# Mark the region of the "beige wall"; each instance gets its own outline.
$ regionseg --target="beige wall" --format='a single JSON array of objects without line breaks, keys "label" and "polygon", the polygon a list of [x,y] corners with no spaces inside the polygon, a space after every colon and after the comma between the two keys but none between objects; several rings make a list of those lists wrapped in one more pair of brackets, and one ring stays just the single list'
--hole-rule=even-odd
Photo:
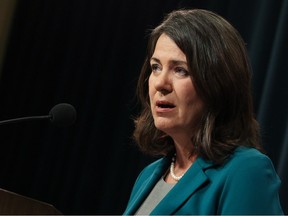
[{"label": "beige wall", "polygon": [[6,50],[8,40],[10,27],[11,25],[15,7],[17,0],[0,0],[0,77],[1,75],[2,68],[5,52],[5,48]]}]

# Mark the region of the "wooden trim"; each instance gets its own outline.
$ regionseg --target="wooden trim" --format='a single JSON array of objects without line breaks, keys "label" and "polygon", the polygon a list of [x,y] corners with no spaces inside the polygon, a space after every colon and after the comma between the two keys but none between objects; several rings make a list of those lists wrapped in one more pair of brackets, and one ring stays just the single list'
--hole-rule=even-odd
[{"label": "wooden trim", "polygon": [[18,0],[0,0],[0,74],[1,76],[2,66],[4,61],[5,53],[8,41],[10,29],[12,22],[13,17],[16,4]]}]

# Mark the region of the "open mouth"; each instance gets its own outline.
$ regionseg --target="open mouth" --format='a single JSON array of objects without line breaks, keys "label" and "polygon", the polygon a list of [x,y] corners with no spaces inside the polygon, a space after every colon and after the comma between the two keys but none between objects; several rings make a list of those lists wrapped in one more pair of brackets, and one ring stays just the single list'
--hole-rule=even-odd
[{"label": "open mouth", "polygon": [[157,101],[156,104],[157,107],[162,108],[171,109],[175,107],[175,105],[169,102],[165,101]]}]

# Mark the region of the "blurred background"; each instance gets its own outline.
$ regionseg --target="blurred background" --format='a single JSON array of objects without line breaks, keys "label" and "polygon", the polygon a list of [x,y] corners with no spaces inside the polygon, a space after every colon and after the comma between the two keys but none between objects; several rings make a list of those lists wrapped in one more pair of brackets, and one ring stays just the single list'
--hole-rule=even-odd
[{"label": "blurred background", "polygon": [[12,191],[53,205],[64,214],[122,214],[126,206],[134,181],[143,167],[155,159],[140,153],[131,138],[133,130],[133,119],[140,109],[134,94],[141,65],[145,55],[148,30],[156,26],[167,12],[180,8],[202,8],[211,10],[223,16],[237,28],[246,42],[253,69],[253,90],[256,116],[261,125],[262,139],[264,147],[272,160],[282,181],[280,196],[283,208],[288,215],[288,84],[288,1],[284,0],[229,0],[138,0],[108,0],[104,1],[90,0],[0,0],[0,120],[33,115],[46,115],[54,105],[63,102],[72,104],[77,109],[77,119],[74,125],[64,128],[55,127],[46,121],[28,122],[0,126],[0,188]]}]

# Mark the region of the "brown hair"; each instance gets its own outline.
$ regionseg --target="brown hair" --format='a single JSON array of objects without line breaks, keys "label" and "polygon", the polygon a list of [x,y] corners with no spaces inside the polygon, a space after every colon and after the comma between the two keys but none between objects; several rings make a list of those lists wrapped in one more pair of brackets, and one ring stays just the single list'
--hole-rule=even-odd
[{"label": "brown hair", "polygon": [[215,13],[201,9],[197,9],[183,10],[185,9],[172,12],[166,16],[162,23],[151,32],[147,48],[147,55],[141,70],[137,88],[137,94],[142,105],[142,111],[135,121],[134,137],[139,146],[142,151],[152,155],[166,155],[171,152],[174,148],[173,140],[155,127],[149,103],[148,86],[148,81],[151,71],[149,62],[155,48],[156,43],[160,35],[164,33],[173,40],[186,56],[188,67],[197,93],[206,106],[202,117],[192,138],[196,150],[199,155],[208,160],[218,163],[222,163],[234,150],[238,146],[250,146],[262,150],[259,141],[259,127],[257,122],[254,117],[251,90],[251,70],[244,41],[236,29],[223,18]]}]

